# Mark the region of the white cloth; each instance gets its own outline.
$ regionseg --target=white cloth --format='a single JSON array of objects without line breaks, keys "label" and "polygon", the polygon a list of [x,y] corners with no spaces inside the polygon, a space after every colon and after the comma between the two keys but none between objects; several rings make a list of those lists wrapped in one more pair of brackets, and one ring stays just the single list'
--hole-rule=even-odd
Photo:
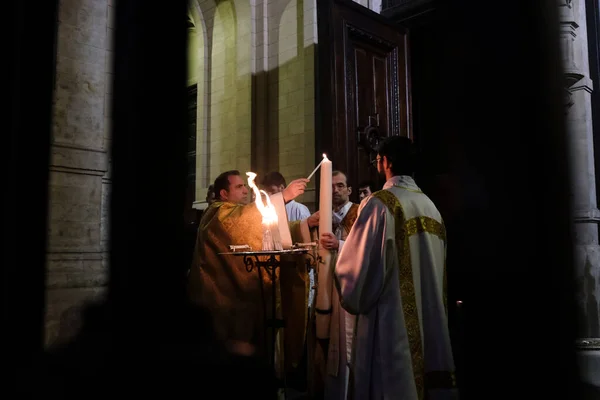
[{"label": "white cloth", "polygon": [[[335,269],[335,273],[343,308],[357,316],[355,345],[352,364],[354,384],[351,390],[355,399],[390,399],[417,400],[417,391],[413,373],[408,331],[403,310],[403,298],[400,291],[400,267],[396,242],[394,217],[386,205],[377,197],[371,196],[361,202],[358,217],[339,254]],[[445,238],[424,230],[412,232],[408,229],[410,266],[407,270],[412,271],[414,294],[419,330],[421,335],[425,372],[453,374],[454,368],[444,303]],[[419,190],[413,179],[407,176],[396,176],[387,181],[383,189],[389,191],[400,201],[404,214],[404,220],[416,222],[426,220],[439,227],[443,227],[441,215],[431,200]],[[452,398],[447,391],[428,391],[431,398]]]},{"label": "white cloth", "polygon": [[293,221],[302,220],[309,217],[311,215],[309,209],[304,204],[296,202],[295,200],[292,200],[285,205],[285,206],[289,222]]},{"label": "white cloth", "polygon": [[[345,369],[344,377],[343,398],[347,398],[350,371],[350,367],[352,351],[354,331],[356,320],[355,316],[349,313],[342,308],[340,310],[343,314],[340,319],[344,324],[339,328],[344,330],[343,334],[345,339],[346,365],[342,365],[339,367]],[[344,233],[344,229],[340,224],[345,218],[353,203],[352,202],[348,202],[337,211],[333,211],[332,216],[332,223],[334,227],[334,234],[339,241],[338,254],[342,250],[344,243],[343,237]]]},{"label": "white cloth", "polygon": [[[339,242],[338,252],[341,252],[344,244],[343,235],[343,227],[340,225],[350,209],[353,203],[348,201],[344,206],[337,211],[334,211],[332,215],[332,222],[335,227],[334,233]],[[352,344],[354,332],[355,320],[355,316],[349,313],[345,310],[341,310],[345,314],[344,325],[346,341],[346,355],[348,363],[351,363]]]},{"label": "white cloth", "polygon": [[[289,222],[296,221],[301,221],[307,219],[311,214],[307,206],[301,203],[296,202],[295,200],[290,200],[285,206],[288,219]],[[315,284],[314,271],[311,269],[309,272],[309,280],[310,284],[308,298],[308,308],[310,308],[313,302],[315,292],[314,288]]]},{"label": "white cloth", "polygon": [[337,238],[340,239],[342,234],[342,229],[343,229],[340,225],[350,209],[353,203],[348,201],[346,204],[337,211],[332,211],[332,224],[334,228],[334,233]]}]

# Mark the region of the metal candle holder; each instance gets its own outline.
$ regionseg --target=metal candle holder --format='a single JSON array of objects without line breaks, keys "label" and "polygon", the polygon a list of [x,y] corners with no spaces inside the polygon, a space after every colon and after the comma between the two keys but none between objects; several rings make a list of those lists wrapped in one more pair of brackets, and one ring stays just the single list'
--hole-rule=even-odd
[{"label": "metal candle holder", "polygon": [[[250,273],[256,269],[260,272],[261,267],[270,274],[272,285],[272,319],[265,319],[265,333],[269,328],[273,329],[271,348],[272,354],[270,361],[274,370],[275,370],[276,333],[278,328],[283,328],[285,324],[284,320],[276,318],[276,308],[277,286],[275,282],[277,268],[281,268],[281,255],[309,255],[306,259],[306,264],[307,270],[313,269],[317,266],[318,258],[310,250],[316,246],[316,243],[303,243],[294,245],[291,249],[285,250],[269,250],[253,251],[248,245],[230,246],[233,252],[219,253],[222,255],[230,255],[242,257],[248,273]],[[239,249],[241,251],[234,251]]]}]

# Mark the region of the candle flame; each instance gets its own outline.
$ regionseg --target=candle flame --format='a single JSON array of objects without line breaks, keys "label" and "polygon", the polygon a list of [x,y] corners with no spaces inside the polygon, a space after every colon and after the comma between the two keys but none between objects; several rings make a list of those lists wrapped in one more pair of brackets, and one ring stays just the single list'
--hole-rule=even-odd
[{"label": "candle flame", "polygon": [[327,159],[327,157],[325,153],[323,153],[323,158],[326,159]]},{"label": "candle flame", "polygon": [[[262,216],[262,221],[263,225],[278,225],[278,219],[277,214],[275,208],[271,202],[267,193],[263,190],[259,190],[254,181],[256,177],[256,173],[250,172],[245,172],[248,177],[248,184],[254,192],[255,196],[255,203],[258,209]],[[263,201],[261,194],[264,194],[266,199],[266,205]]]}]

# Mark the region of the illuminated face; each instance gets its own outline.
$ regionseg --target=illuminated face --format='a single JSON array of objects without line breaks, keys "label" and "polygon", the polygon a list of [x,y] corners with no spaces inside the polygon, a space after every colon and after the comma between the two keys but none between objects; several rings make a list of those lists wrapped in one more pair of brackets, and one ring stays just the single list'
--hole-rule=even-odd
[{"label": "illuminated face", "polygon": [[225,201],[232,202],[238,204],[248,204],[249,200],[247,187],[241,176],[237,175],[231,175],[228,177],[229,183],[229,191],[221,190],[221,196]]}]

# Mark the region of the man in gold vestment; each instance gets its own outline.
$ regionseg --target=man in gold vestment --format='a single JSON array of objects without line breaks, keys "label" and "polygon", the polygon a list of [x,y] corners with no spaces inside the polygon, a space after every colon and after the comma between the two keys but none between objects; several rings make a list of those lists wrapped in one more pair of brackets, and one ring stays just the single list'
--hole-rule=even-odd
[{"label": "man in gold vestment", "polygon": [[[248,204],[248,189],[238,171],[226,171],[215,180],[214,189],[217,200],[206,209],[200,222],[192,266],[189,275],[188,288],[190,299],[208,309],[212,316],[216,335],[237,351],[243,349],[264,356],[268,354],[265,337],[265,318],[271,318],[271,279],[268,273],[254,269],[250,273],[246,268],[243,257],[219,254],[230,252],[229,245],[248,245],[255,251],[262,249],[262,217],[255,203]],[[286,319],[285,342],[286,351],[286,364],[292,363],[300,357],[304,338],[304,330],[292,329],[298,325],[303,327],[306,319],[306,301],[307,281],[304,260],[298,260],[296,268],[280,268],[281,298],[281,309]],[[282,192],[269,197],[277,210],[283,246],[289,248],[292,243],[290,232],[296,232],[293,226],[288,226],[284,203],[292,200],[304,192],[308,180],[300,179],[291,182]]]}]

